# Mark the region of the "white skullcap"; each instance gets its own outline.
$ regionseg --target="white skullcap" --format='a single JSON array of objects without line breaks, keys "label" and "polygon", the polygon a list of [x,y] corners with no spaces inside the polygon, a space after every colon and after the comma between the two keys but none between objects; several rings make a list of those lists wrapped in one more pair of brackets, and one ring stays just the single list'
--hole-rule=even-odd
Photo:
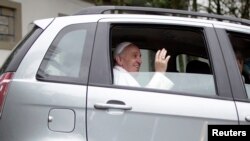
[{"label": "white skullcap", "polygon": [[128,42],[123,42],[119,44],[118,44],[115,49],[114,53],[114,57],[120,54],[120,52],[121,54],[123,50],[130,45],[134,43]]}]

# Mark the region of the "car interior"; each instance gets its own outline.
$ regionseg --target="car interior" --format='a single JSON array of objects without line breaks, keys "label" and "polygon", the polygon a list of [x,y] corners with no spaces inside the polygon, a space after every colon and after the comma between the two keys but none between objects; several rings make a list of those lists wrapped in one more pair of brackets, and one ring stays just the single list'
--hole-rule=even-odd
[{"label": "car interior", "polygon": [[[186,72],[188,61],[196,60],[194,64],[190,66],[187,72],[191,73],[194,72],[198,73],[198,72],[207,74],[211,73],[209,62],[203,35],[202,31],[199,28],[195,29],[191,29],[186,27],[166,26],[165,27],[157,25],[136,25],[114,25],[111,30],[112,48],[116,48],[114,47],[121,42],[126,41],[132,42],[136,45],[141,49],[143,55],[143,50],[148,56],[148,64],[152,67],[147,70],[142,71],[153,71],[154,60],[154,56],[157,50],[160,49],[165,48],[171,57],[169,61],[168,68],[167,72]],[[202,68],[207,70],[200,70]]]}]

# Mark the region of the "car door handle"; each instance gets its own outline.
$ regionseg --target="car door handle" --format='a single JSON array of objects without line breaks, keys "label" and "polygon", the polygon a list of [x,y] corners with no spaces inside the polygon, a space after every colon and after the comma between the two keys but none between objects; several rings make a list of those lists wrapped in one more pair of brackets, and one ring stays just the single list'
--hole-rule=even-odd
[{"label": "car door handle", "polygon": [[250,116],[249,115],[245,117],[245,120],[248,122],[250,122]]},{"label": "car door handle", "polygon": [[104,110],[109,109],[115,109],[128,110],[132,110],[132,107],[130,106],[125,105],[113,104],[109,104],[97,103],[93,106],[97,109],[100,109]]}]

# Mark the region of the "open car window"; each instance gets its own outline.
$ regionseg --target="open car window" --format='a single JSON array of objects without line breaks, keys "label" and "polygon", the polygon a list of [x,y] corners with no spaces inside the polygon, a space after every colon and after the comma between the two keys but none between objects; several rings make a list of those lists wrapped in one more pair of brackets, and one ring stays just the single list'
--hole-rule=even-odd
[{"label": "open car window", "polygon": [[[121,74],[116,75],[119,70],[113,70],[113,85],[123,86],[136,87],[143,89],[157,89],[177,92],[186,94],[190,94],[208,96],[212,96],[216,95],[216,92],[213,72],[208,53],[208,47],[205,40],[205,34],[201,28],[180,27],[172,26],[146,25],[114,25],[111,31],[111,46],[113,51],[122,41],[131,42],[140,48],[141,56],[141,64],[139,72],[130,72],[125,69]],[[167,68],[166,72],[162,73],[155,72],[155,55],[157,51],[164,48],[167,50],[167,54],[171,56]],[[114,66],[119,66],[114,59],[111,59]]]}]

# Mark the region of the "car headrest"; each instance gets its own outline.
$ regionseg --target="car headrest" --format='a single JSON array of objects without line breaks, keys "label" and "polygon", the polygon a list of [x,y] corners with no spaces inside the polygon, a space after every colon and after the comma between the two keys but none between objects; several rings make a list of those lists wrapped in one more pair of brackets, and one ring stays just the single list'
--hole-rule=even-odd
[{"label": "car headrest", "polygon": [[193,60],[189,62],[188,63],[186,68],[186,72],[189,73],[196,73],[207,74],[211,74],[211,71],[209,65],[207,63],[197,60]]}]

